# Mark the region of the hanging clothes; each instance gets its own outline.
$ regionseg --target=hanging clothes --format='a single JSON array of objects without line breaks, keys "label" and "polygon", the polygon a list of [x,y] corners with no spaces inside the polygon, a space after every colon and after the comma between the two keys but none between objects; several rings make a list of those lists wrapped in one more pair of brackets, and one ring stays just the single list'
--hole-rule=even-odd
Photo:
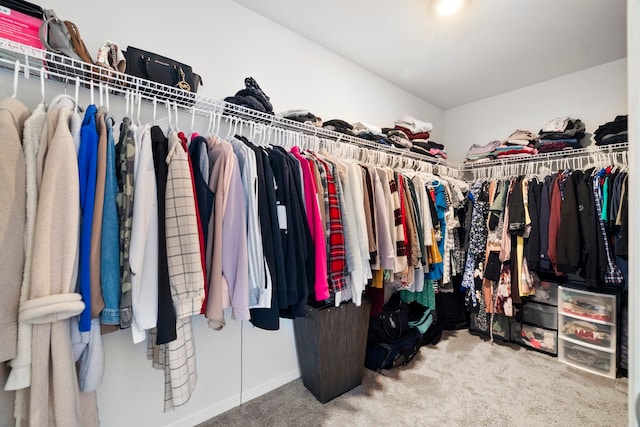
[{"label": "hanging clothes", "polygon": [[[25,227],[24,265],[20,290],[19,302],[22,306],[30,297],[31,284],[33,244],[34,240],[35,224],[38,202],[36,157],[39,149],[40,140],[46,120],[46,108],[45,104],[39,104],[29,117],[24,120],[24,129],[22,135],[22,148],[24,152],[24,161],[26,173],[25,186],[15,185],[10,184],[14,179],[19,181],[22,175],[18,173],[2,178],[8,184],[3,190],[1,207],[13,209],[21,207],[20,197],[7,196],[4,191],[19,188],[26,188],[26,199],[25,210],[26,214]],[[30,384],[31,344],[32,326],[18,317],[18,306],[2,308],[2,312],[12,321],[18,318],[16,355],[10,362],[11,369],[4,390],[17,390],[15,403],[16,415],[24,407],[23,403],[26,396],[26,389]],[[4,132],[13,133],[12,125],[16,126],[14,136],[7,135],[0,139],[8,144],[20,142],[13,139],[20,136],[20,128],[19,123],[23,116],[19,114],[17,122],[0,125]],[[6,155],[1,159],[13,167],[20,168],[20,160],[12,161],[12,154],[16,156],[17,152],[7,148]],[[11,351],[11,339],[0,338],[0,341],[8,343],[2,351]],[[20,226],[7,225],[7,232],[19,232]],[[7,292],[7,297],[2,300],[6,304],[10,304],[14,301]],[[20,257],[20,252],[16,250],[11,250],[11,257]],[[6,278],[17,277],[16,271],[6,273]],[[9,171],[10,167],[3,164],[2,171]],[[14,218],[14,216],[1,214],[1,218]],[[21,262],[14,260],[17,264],[9,269],[17,268]],[[13,238],[12,241],[19,245],[21,241]],[[2,250],[9,250],[9,245],[4,245]],[[1,289],[9,289],[4,284]],[[11,260],[5,257],[3,252],[3,259]],[[12,312],[16,317],[11,317]],[[10,326],[7,331],[12,331]]]},{"label": "hanging clothes", "polygon": [[155,173],[150,125],[142,125],[135,134],[136,157],[134,163],[135,201],[133,211],[130,249],[132,312],[132,322],[131,327],[133,343],[143,342],[147,335],[146,331],[156,327],[157,323],[158,309],[159,240],[157,184]]},{"label": "hanging clothes", "polygon": [[118,186],[117,204],[119,217],[120,231],[120,275],[121,297],[119,304],[120,312],[120,328],[130,328],[133,319],[132,304],[132,285],[130,255],[131,239],[133,218],[135,166],[136,150],[135,135],[138,127],[126,116],[120,126],[120,135],[116,150],[118,168],[117,172]]},{"label": "hanging clothes", "polygon": [[47,137],[42,139],[38,154],[38,170],[39,198],[35,224],[32,281],[30,298],[21,308],[21,317],[33,325],[31,386],[28,422],[37,425],[48,425],[52,419],[56,425],[83,426],[82,411],[91,409],[81,406],[77,380],[71,351],[70,317],[80,314],[84,308],[80,295],[73,292],[76,286],[78,245],[80,233],[80,213],[78,209],[68,209],[69,206],[80,206],[79,172],[77,163],[68,159],[75,159],[76,151],[73,137],[68,126],[73,106],[73,99],[60,98],[51,104],[47,113]]},{"label": "hanging clothes", "polygon": [[167,257],[166,224],[166,190],[168,170],[166,160],[168,153],[168,140],[159,126],[153,126],[150,130],[157,192],[158,220],[158,279],[157,283],[158,291],[157,305],[156,344],[165,344],[176,339],[176,311],[172,301],[171,295]]}]

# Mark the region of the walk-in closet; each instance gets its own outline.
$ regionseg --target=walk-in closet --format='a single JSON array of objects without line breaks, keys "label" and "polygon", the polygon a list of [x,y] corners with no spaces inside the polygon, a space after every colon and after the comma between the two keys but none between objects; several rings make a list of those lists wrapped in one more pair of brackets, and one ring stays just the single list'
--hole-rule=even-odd
[{"label": "walk-in closet", "polygon": [[640,421],[638,246],[637,140],[640,134],[640,4],[635,0],[432,0],[368,3],[333,0],[312,5],[291,0],[229,0],[175,4],[114,1],[103,5],[61,0],[0,0],[0,232],[0,426],[145,426],[524,425],[637,426]]}]

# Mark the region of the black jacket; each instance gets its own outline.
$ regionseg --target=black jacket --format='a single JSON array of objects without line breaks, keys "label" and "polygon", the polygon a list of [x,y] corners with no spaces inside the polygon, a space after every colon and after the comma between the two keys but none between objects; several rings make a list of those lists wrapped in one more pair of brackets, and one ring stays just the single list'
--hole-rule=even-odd
[{"label": "black jacket", "polygon": [[152,126],[151,131],[152,148],[157,189],[158,225],[158,303],[157,336],[156,345],[165,344],[177,339],[176,328],[176,313],[171,294],[168,269],[165,226],[165,198],[168,167],[166,160],[168,152],[168,141],[159,126]]},{"label": "black jacket", "polygon": [[558,231],[557,242],[557,267],[558,271],[566,273],[575,273],[580,265],[581,255],[581,249],[584,245],[583,241],[580,212],[580,207],[578,203],[577,190],[578,183],[583,180],[583,174],[579,171],[575,171],[567,178],[564,188],[564,199],[561,204],[561,225]]}]

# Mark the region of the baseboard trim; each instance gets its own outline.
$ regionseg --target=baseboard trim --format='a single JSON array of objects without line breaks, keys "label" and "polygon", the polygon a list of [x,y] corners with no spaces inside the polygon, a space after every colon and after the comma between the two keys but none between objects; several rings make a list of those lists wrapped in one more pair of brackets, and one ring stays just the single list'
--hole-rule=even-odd
[{"label": "baseboard trim", "polygon": [[295,369],[288,372],[278,377],[272,379],[265,383],[264,383],[245,391],[243,391],[241,404],[246,403],[264,394],[290,382],[300,377],[300,373],[299,369]]},{"label": "baseboard trim", "polygon": [[199,411],[195,413],[192,413],[181,419],[165,425],[167,427],[192,427],[223,413],[240,405],[240,395],[238,394]]},{"label": "baseboard trim", "polygon": [[192,427],[208,420],[229,410],[241,405],[300,377],[300,373],[299,369],[295,369],[248,390],[217,403],[204,409],[189,415],[179,420],[166,424],[166,427]]}]

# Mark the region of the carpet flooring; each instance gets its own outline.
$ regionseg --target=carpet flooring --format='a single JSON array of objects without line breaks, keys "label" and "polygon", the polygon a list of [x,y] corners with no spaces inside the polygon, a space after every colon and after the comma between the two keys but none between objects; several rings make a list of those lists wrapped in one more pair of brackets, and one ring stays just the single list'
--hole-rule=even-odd
[{"label": "carpet flooring", "polygon": [[423,347],[409,365],[380,373],[364,370],[363,384],[323,405],[304,386],[301,379],[294,381],[203,423],[198,427],[259,426],[476,426],[627,426],[627,378],[611,379],[588,373],[563,364],[555,358],[511,344],[491,343],[464,330],[458,331],[445,331],[442,341],[436,346]]}]

